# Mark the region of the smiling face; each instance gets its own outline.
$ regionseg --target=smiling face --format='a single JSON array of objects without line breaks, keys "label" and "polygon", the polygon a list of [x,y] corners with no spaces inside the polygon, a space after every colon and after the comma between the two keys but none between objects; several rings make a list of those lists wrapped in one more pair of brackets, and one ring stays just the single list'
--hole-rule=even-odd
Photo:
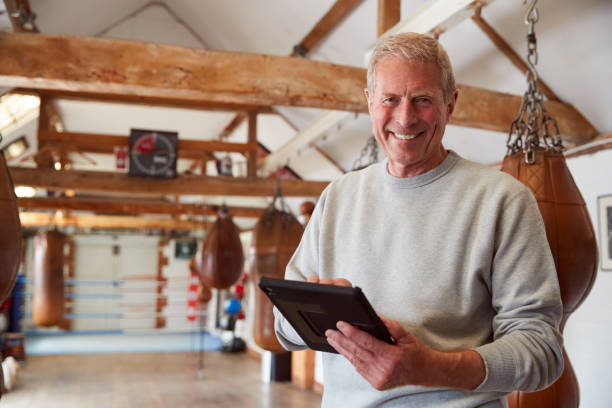
[{"label": "smiling face", "polygon": [[403,58],[390,56],[379,61],[376,67],[375,88],[372,95],[365,89],[374,136],[385,152],[388,158],[388,172],[395,177],[409,177],[422,174],[434,168],[442,162],[448,153],[441,144],[446,125],[454,109],[457,96],[457,91],[445,103],[440,76],[440,69],[433,63],[414,62]]}]

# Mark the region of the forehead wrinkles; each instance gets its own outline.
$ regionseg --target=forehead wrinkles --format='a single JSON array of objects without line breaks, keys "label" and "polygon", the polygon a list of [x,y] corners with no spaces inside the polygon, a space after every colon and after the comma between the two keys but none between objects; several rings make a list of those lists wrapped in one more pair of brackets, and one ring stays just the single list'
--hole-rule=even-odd
[{"label": "forehead wrinkles", "polygon": [[412,61],[392,57],[388,57],[379,61],[376,72],[376,84],[374,90],[374,94],[408,95],[420,94],[432,96],[439,96],[443,97],[444,93],[441,85],[440,70],[435,64]]}]

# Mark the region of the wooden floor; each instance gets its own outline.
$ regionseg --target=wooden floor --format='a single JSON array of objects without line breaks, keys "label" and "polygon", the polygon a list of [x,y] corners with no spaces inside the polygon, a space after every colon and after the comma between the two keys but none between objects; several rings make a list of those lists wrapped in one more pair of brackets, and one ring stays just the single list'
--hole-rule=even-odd
[{"label": "wooden floor", "polygon": [[304,408],[319,407],[322,399],[318,393],[302,390],[290,383],[262,383],[259,361],[245,354],[225,354],[217,352],[206,352],[204,359],[203,379],[198,379],[197,355],[193,353],[109,354],[45,356],[29,356],[25,365],[21,367],[16,387],[0,398],[0,407],[15,408],[84,408],[124,408],[131,407],[154,408],[225,407],[239,408],[248,407],[285,407]]}]

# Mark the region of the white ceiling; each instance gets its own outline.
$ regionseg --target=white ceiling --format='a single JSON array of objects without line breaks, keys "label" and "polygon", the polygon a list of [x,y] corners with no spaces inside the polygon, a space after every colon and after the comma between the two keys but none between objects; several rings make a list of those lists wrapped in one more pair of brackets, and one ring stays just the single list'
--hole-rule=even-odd
[{"label": "white ceiling", "polygon": [[[259,0],[255,1],[233,0],[167,0],[150,2],[146,0],[30,0],[31,9],[37,15],[36,24],[42,33],[109,37],[233,51],[287,55],[334,3],[330,0]],[[601,132],[612,131],[612,68],[612,0],[539,0],[540,20],[536,27],[539,56],[538,70],[540,75],[562,100],[575,106]],[[205,140],[214,139],[234,115],[230,113],[106,104],[63,101],[58,104],[66,130],[96,133],[127,134],[132,127],[178,130],[180,137]],[[469,18],[439,37],[451,57],[459,83],[521,95],[527,89],[524,77],[493,45]],[[377,0],[365,0],[307,57],[342,64],[363,66],[365,50],[375,41]],[[449,125],[445,138],[445,145],[466,157],[484,163],[493,163],[501,160],[505,152],[506,134]],[[359,115],[328,134],[316,145],[348,171],[371,133],[367,115]],[[524,14],[527,8],[521,0],[495,0],[482,11],[483,18],[501,34],[520,56],[526,54]],[[260,116],[258,131],[259,140],[271,150],[278,148],[295,134],[295,129],[302,129],[324,111],[316,109],[277,107],[286,120],[270,115]],[[333,179],[342,174],[314,150],[310,149],[291,161],[291,167],[305,179]],[[402,0],[402,19],[417,10],[425,2],[417,0]],[[246,127],[243,123],[229,141],[246,141]]]}]

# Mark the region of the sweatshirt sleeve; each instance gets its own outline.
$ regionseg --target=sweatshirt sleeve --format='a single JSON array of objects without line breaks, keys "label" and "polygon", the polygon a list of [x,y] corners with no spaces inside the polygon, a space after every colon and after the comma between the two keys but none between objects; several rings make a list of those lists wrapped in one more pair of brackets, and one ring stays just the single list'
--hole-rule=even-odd
[{"label": "sweatshirt sleeve", "polygon": [[558,281],[554,263],[548,243],[544,225],[536,201],[526,188],[506,204],[496,227],[495,251],[491,273],[492,307],[497,311],[492,323],[493,341],[474,349],[482,356],[486,369],[486,377],[475,391],[485,391],[510,392],[516,390],[533,391],[547,387],[559,377],[563,370],[562,341],[559,325],[563,312]]},{"label": "sweatshirt sleeve", "polygon": [[[310,275],[318,275],[319,243],[320,224],[321,216],[323,209],[327,190],[324,190],[307,225],[299,245],[289,262],[286,268],[285,275],[285,280],[295,280],[306,281]],[[276,336],[283,347],[290,351],[305,349],[306,345],[299,335],[292,326],[274,306],[275,326]]]}]

